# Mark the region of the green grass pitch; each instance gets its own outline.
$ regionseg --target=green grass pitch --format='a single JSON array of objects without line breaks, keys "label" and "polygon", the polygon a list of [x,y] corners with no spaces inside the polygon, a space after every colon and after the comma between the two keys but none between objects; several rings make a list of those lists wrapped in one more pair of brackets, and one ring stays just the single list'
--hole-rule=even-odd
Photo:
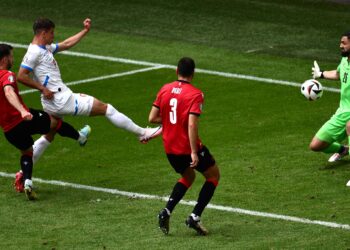
[{"label": "green grass pitch", "polygon": [[[60,41],[80,30],[83,19],[88,16],[92,18],[93,28],[86,38],[71,51],[175,65],[181,56],[190,56],[195,59],[198,68],[288,81],[299,82],[309,79],[313,60],[317,59],[322,69],[335,69],[339,61],[339,39],[341,34],[348,29],[349,5],[327,1],[303,1],[269,0],[257,1],[199,0],[178,2],[157,0],[105,1],[101,2],[72,0],[66,3],[37,1],[25,2],[15,0],[0,2],[0,9],[5,10],[0,18],[0,40],[27,45],[32,39],[31,24],[39,16],[48,16],[56,22],[56,39]],[[350,225],[349,188],[344,186],[350,178],[349,159],[333,164],[327,164],[328,155],[309,152],[308,145],[315,132],[338,108],[339,94],[326,91],[317,102],[308,102],[300,93],[299,88],[197,73],[193,83],[205,93],[204,112],[200,119],[200,136],[216,158],[221,171],[221,180],[211,204]],[[37,182],[39,201],[29,203],[23,195],[13,192],[11,178],[0,177],[0,249],[293,249],[350,249],[349,230],[208,209],[203,214],[203,222],[210,231],[209,237],[199,237],[185,226],[184,221],[193,208],[179,204],[171,218],[170,235],[164,236],[157,227],[157,215],[165,202],[158,200],[147,200],[46,184]],[[39,178],[160,196],[168,196],[178,176],[167,162],[160,138],[145,145],[140,144],[135,136],[112,126],[104,117],[65,117],[67,121],[78,128],[88,123],[93,129],[87,145],[83,149],[74,141],[57,137],[34,169],[34,176]],[[176,79],[175,70],[163,68],[121,77],[79,84],[71,87],[73,91],[87,93],[113,105],[142,126],[148,126],[148,113],[157,92],[163,84]],[[148,67],[65,55],[56,55],[64,81],[69,82],[130,71]],[[19,154],[0,134],[0,172],[15,173],[19,168]],[[198,174],[195,183],[185,196],[185,200],[195,200],[204,180]],[[31,93],[22,96],[29,107],[40,108],[39,93]],[[26,49],[15,48],[15,68],[16,72]],[[321,81],[324,86],[339,87],[337,82]]]}]

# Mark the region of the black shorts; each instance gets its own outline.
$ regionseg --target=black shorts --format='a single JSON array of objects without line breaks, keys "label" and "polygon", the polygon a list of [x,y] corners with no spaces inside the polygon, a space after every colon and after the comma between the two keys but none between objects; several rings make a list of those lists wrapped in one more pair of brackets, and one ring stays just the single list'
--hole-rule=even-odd
[{"label": "black shorts", "polygon": [[[192,161],[191,155],[183,155],[167,154],[167,157],[170,163],[176,172],[180,174],[183,174],[185,170],[189,167],[190,167],[190,164]],[[199,162],[196,168],[195,169],[200,172],[202,173],[215,164],[215,160],[211,154],[210,153],[207,147],[203,146],[201,149],[197,154],[199,158]]]},{"label": "black shorts", "polygon": [[20,150],[25,150],[31,147],[34,143],[33,139],[30,135],[39,134],[47,134],[50,130],[50,116],[46,112],[33,109],[30,109],[30,112],[33,116],[32,120],[28,121],[23,121],[10,130],[4,133],[7,140],[13,145]]}]

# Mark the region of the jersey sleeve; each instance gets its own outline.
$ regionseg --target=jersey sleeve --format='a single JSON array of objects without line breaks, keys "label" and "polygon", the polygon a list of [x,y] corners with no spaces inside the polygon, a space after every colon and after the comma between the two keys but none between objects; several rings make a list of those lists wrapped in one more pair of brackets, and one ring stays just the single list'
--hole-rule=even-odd
[{"label": "jersey sleeve", "polygon": [[1,86],[2,88],[8,85],[10,85],[14,87],[16,83],[16,77],[14,73],[10,71],[8,73],[3,76],[1,81],[0,82],[1,82]]},{"label": "jersey sleeve", "polygon": [[204,96],[203,93],[201,93],[195,96],[191,106],[190,109],[189,113],[192,114],[198,115],[199,116],[202,112],[202,108],[204,100]]},{"label": "jersey sleeve", "polygon": [[158,93],[156,98],[154,102],[153,101],[153,106],[158,107],[156,108],[160,108],[160,104],[162,96],[163,91],[163,87]]},{"label": "jersey sleeve", "polygon": [[39,52],[34,50],[28,50],[24,57],[20,66],[22,68],[24,68],[30,71],[34,71],[32,70],[37,66],[39,59]]},{"label": "jersey sleeve", "polygon": [[56,44],[52,44],[48,46],[48,49],[54,54],[58,53],[59,46],[57,42]]},{"label": "jersey sleeve", "polygon": [[341,63],[340,63],[337,68],[337,72],[339,73],[340,71]]}]

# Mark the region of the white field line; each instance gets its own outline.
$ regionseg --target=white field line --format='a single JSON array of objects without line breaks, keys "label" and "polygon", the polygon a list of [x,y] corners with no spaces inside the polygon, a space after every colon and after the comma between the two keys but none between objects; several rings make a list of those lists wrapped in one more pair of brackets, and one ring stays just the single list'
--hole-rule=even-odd
[{"label": "white field line", "polygon": [[[120,63],[131,64],[146,66],[161,66],[164,68],[176,69],[176,66],[172,65],[164,64],[153,63],[151,62],[134,60],[122,58],[106,56],[103,56],[86,53],[68,51],[64,51],[60,53],[63,54],[73,56],[82,57],[100,60],[118,62]],[[278,80],[269,78],[265,78],[248,75],[239,74],[231,73],[201,69],[196,69],[196,72],[201,73],[220,76],[230,78],[242,79],[261,82],[273,84],[292,86],[296,87],[300,87],[300,83],[282,80]],[[6,43],[11,45],[16,48],[27,48],[28,46],[26,45],[14,43],[0,41],[0,43]],[[339,93],[340,91],[339,89],[330,87],[324,87],[325,92],[326,91]]]},{"label": "white field line", "polygon": [[[212,204],[208,204],[207,208],[222,211],[254,216],[270,218],[307,224],[311,224],[334,228],[338,228],[346,230],[350,230],[350,225],[324,221],[314,220],[309,219],[290,216],[268,213],[237,208],[226,206],[216,205]],[[138,193],[123,191],[117,189],[113,189],[97,187],[85,185],[70,183],[61,181],[51,180],[46,180],[38,178],[32,178],[35,182],[53,185],[60,186],[68,187],[76,189],[88,190],[107,193],[134,198],[154,200],[158,200],[167,201],[168,197]],[[15,178],[15,174],[0,172],[0,177]],[[180,203],[184,205],[194,206],[196,203],[196,201],[189,201],[181,200]]]},{"label": "white field line", "polygon": [[[67,86],[74,85],[76,85],[84,83],[91,82],[108,79],[120,77],[128,75],[131,75],[143,72],[159,69],[164,67],[162,66],[154,66],[152,67],[144,68],[135,70],[108,75],[97,77],[80,80],[70,82],[66,83]],[[25,90],[20,92],[21,96],[22,95],[30,93],[36,92],[39,90],[33,89],[28,89],[30,90]]]}]

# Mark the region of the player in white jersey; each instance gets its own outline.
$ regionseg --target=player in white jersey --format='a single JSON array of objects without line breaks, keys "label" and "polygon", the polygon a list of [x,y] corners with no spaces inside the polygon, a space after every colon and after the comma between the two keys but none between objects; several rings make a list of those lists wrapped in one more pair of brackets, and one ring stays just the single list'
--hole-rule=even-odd
[{"label": "player in white jersey", "polygon": [[[62,118],[65,115],[104,116],[113,124],[117,127],[122,128],[137,135],[142,143],[157,136],[161,133],[161,127],[151,128],[143,128],[137,125],[129,118],[115,109],[112,105],[104,103],[97,99],[91,96],[79,93],[73,93],[64,83],[61,78],[60,70],[54,57],[54,54],[68,49],[77,44],[90,30],[91,22],[89,18],[85,19],[83,23],[84,27],[81,31],[61,42],[53,44],[55,24],[50,20],[46,18],[39,18],[33,24],[34,37],[21,64],[18,76],[18,80],[29,87],[37,89],[41,91],[41,100],[43,108],[46,112],[58,118]],[[50,131],[50,133],[38,139],[34,145],[34,158],[36,162],[54,138],[55,131]],[[33,72],[33,78],[29,77]]]},{"label": "player in white jersey", "polygon": [[40,83],[52,93],[54,93],[53,98],[49,98],[45,97],[44,92],[41,97],[41,101],[45,109],[49,110],[51,114],[60,117],[65,114],[71,114],[68,111],[65,113],[61,110],[66,106],[67,100],[72,96],[72,92],[63,82],[61,78],[61,74],[56,61],[53,55],[58,51],[58,44],[44,45],[30,44],[28,48],[27,52],[22,61],[21,67],[33,73],[33,77],[36,82]]}]

